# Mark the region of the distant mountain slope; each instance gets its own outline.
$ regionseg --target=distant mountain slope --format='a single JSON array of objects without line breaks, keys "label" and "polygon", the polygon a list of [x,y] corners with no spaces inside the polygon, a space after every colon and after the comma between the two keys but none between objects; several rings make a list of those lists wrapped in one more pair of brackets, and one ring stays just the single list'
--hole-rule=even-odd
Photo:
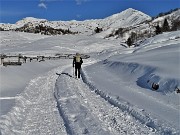
[{"label": "distant mountain slope", "polygon": [[104,19],[105,20],[101,22],[103,23],[101,24],[106,23],[103,25],[107,24],[105,25],[109,24],[108,28],[109,27],[113,28],[126,27],[133,26],[143,22],[147,20],[151,20],[151,17],[137,10],[135,10],[131,8],[128,9],[118,14],[115,14],[111,16]]},{"label": "distant mountain slope", "polygon": [[[137,40],[141,40],[144,38],[150,37],[155,35],[155,29],[157,25],[158,25],[162,26],[166,17],[167,21],[168,20],[170,26],[173,30],[177,30],[180,29],[179,22],[180,24],[180,9],[178,9],[170,13],[160,17],[153,19],[149,16],[145,14],[140,11],[130,8],[121,12],[108,17],[103,19],[99,19],[80,21],[73,20],[69,21],[49,21],[45,19],[40,19],[31,17],[27,17],[19,21],[14,24],[0,24],[0,30],[12,30],[24,32],[35,33],[40,33],[45,35],[70,34],[77,34],[88,35],[97,34],[97,37],[104,38],[121,38],[126,41],[128,37],[129,38],[133,33],[137,42]],[[96,28],[99,28],[100,31],[96,32],[95,31]]]},{"label": "distant mountain slope", "polygon": [[170,28],[170,31],[175,31],[180,30],[180,9],[178,9],[170,13],[160,17],[154,18],[156,19],[149,20],[145,20],[140,23],[140,22],[136,25],[132,25],[128,27],[120,27],[112,30],[111,32],[105,34],[107,35],[103,37],[109,38],[111,37],[116,38],[121,38],[125,40],[126,42],[127,38],[131,37],[135,42],[139,40],[143,40],[149,37],[156,35],[156,26],[158,26],[159,25],[161,29],[162,29],[165,19],[168,21],[168,24]]},{"label": "distant mountain slope", "polygon": [[20,28],[26,25],[29,27],[31,27],[35,28],[35,27],[40,25],[53,28],[54,29],[64,29],[68,30],[68,29],[73,32],[92,34],[92,33],[96,27],[100,27],[104,30],[106,30],[110,28],[127,27],[136,25],[143,22],[147,20],[151,20],[151,17],[141,12],[131,8],[117,14],[115,14],[104,19],[89,20],[81,21],[71,20],[73,21],[49,21],[45,19],[39,19],[31,17],[27,17],[17,22],[15,23],[17,24],[0,24],[0,27],[5,30],[14,30],[18,28]]}]

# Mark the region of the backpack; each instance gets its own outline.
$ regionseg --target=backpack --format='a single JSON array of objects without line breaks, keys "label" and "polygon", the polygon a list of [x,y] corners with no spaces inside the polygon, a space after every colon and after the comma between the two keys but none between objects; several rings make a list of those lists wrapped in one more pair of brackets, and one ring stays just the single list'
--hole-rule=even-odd
[{"label": "backpack", "polygon": [[81,57],[80,56],[76,56],[75,58],[76,62],[80,62],[79,63],[81,62]]}]

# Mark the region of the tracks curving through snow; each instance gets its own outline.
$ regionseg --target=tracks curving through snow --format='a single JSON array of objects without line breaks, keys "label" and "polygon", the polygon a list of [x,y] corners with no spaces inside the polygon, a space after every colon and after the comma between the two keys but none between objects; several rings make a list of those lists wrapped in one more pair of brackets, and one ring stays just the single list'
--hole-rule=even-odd
[{"label": "tracks curving through snow", "polygon": [[55,69],[51,71],[44,75],[38,77],[32,80],[26,88],[21,94],[14,98],[16,101],[16,106],[6,115],[2,116],[0,122],[0,126],[1,134],[4,135],[10,134],[13,135],[34,135],[38,134],[41,135],[45,134],[52,135],[79,135],[83,134],[96,135],[120,135],[147,134],[163,134],[168,133],[172,134],[171,130],[167,129],[167,132],[162,128],[155,125],[154,121],[149,120],[149,116],[147,119],[147,115],[143,115],[129,105],[117,102],[106,94],[102,92],[97,89],[86,79],[86,76],[83,72],[82,76],[82,80],[78,80],[74,78],[67,74],[62,74],[57,78],[56,71],[62,71],[67,70],[70,65],[59,69]]},{"label": "tracks curving through snow", "polygon": [[99,95],[95,92],[91,90],[87,84],[80,80],[77,80],[68,76],[64,74],[60,75],[56,82],[55,91],[55,97],[57,101],[58,105],[59,112],[64,121],[67,133],[71,135],[87,134],[96,135],[108,135],[131,134],[155,134],[155,131],[150,127],[146,126],[146,125],[141,123],[133,117],[127,112],[120,110],[119,108],[112,105]]}]

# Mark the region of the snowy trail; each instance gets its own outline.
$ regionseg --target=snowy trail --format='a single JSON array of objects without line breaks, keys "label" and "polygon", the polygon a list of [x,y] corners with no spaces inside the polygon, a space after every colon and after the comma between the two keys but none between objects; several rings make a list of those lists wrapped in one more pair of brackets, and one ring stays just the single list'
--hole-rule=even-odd
[{"label": "snowy trail", "polygon": [[57,101],[59,105],[58,107],[60,111],[60,113],[64,120],[66,127],[67,132],[72,135],[87,134],[100,134],[107,135],[110,133],[104,128],[103,130],[101,124],[98,120],[97,122],[96,118],[91,114],[91,112],[87,106],[86,107],[87,103],[85,97],[83,97],[83,93],[79,93],[80,90],[79,82],[73,78],[69,78],[68,76],[63,75],[63,77],[60,77],[57,81],[56,85],[55,94]]},{"label": "snowy trail", "polygon": [[146,126],[146,125],[142,124],[135,119],[127,112],[125,112],[116,107],[115,107],[110,104],[104,99],[98,95],[93,91],[84,83],[80,80],[77,80],[67,75],[61,74],[57,80],[56,85],[55,92],[55,96],[57,100],[60,113],[61,117],[63,117],[64,122],[66,126],[66,131],[70,134],[76,135],[83,134],[109,135],[130,134],[156,134],[154,133],[152,128]]},{"label": "snowy trail", "polygon": [[14,108],[6,115],[2,116],[0,123],[1,135],[17,135],[35,135],[39,134],[40,135],[44,134],[63,135],[69,134],[70,135],[90,134],[97,135],[104,135],[135,134],[146,134],[153,133],[151,128],[147,127],[138,122],[126,112],[123,112],[117,108],[112,106],[106,101],[94,92],[90,90],[88,86],[80,80],[77,80],[66,75],[62,75],[56,80],[57,76],[55,74],[57,71],[57,69],[51,71],[44,75],[36,78],[32,80],[23,92],[16,99],[16,104]]},{"label": "snowy trail", "polygon": [[19,95],[16,101],[16,104],[14,108],[6,115],[1,117],[0,126],[1,134],[6,135],[12,135],[16,134],[21,135],[37,135],[46,134],[51,135],[49,134],[58,135],[67,135],[62,118],[59,115],[58,110],[56,106],[56,102],[53,94],[55,81],[57,77],[55,74],[57,70],[58,69],[56,69],[49,72],[45,75],[44,76],[40,76],[32,80],[31,81],[24,91],[24,92]]},{"label": "snowy trail", "polygon": [[32,80],[26,88],[16,99],[16,106],[6,115],[1,118],[0,124],[1,134],[4,135],[17,135],[38,135],[49,134],[56,135],[79,135],[83,134],[96,135],[120,135],[126,134],[130,135],[137,134],[160,134],[157,130],[152,127],[147,126],[147,122],[143,123],[141,122],[129,112],[115,106],[109,103],[109,101],[104,98],[99,94],[88,86],[85,80],[77,80],[74,78],[64,74],[60,75],[57,80],[56,72],[67,71],[70,73],[69,66],[62,67],[59,69],[55,69],[51,71],[44,75],[38,77]]}]

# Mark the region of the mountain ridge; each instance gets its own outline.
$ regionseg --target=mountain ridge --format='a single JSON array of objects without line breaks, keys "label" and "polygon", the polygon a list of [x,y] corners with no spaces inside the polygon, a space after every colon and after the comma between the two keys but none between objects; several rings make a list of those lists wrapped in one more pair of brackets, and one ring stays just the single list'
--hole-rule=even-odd
[{"label": "mountain ridge", "polygon": [[67,21],[49,21],[46,19],[41,19],[32,17],[28,17],[24,18],[23,19],[18,21],[14,24],[0,24],[0,30],[10,30],[23,32],[36,33],[40,33],[46,35],[56,35],[73,34],[92,35],[96,34],[97,37],[103,38],[107,38],[111,37],[116,38],[121,38],[125,40],[133,34],[131,33],[136,33],[140,38],[145,37],[153,36],[155,33],[156,26],[158,25],[162,26],[165,19],[167,19],[170,24],[170,26],[174,25],[174,21],[177,28],[175,29],[179,29],[179,26],[177,25],[180,21],[180,9],[177,10],[163,16],[153,19],[151,17],[144,13],[140,11],[130,8],[129,8],[119,13],[115,14],[114,14],[103,19],[95,19],[80,21],[75,20]]},{"label": "mountain ridge", "polygon": [[[43,23],[54,28],[65,28],[67,29],[72,25],[73,28],[73,25],[88,25],[86,26],[92,25],[94,28],[99,26],[99,25],[103,27],[103,26],[108,27],[108,25],[111,25],[111,27],[115,27],[117,26],[112,25],[114,20],[116,20],[115,23],[121,22],[126,18],[133,19],[133,17],[138,17],[141,23],[141,17],[142,19],[142,20],[151,19],[151,17],[137,10],[130,8],[118,13],[111,16],[109,16],[103,19],[95,19],[80,21],[73,20],[69,21],[49,21],[46,19],[41,19],[32,17],[28,17],[24,18],[23,19],[18,21],[14,24],[2,24],[0,25],[2,28],[2,25],[6,25],[8,26],[7,29],[12,29],[22,27],[24,25],[28,23],[34,23],[36,25],[38,23]],[[127,26],[137,24],[135,23],[130,23],[132,24],[128,24]],[[123,21],[122,25],[126,24]]]}]

